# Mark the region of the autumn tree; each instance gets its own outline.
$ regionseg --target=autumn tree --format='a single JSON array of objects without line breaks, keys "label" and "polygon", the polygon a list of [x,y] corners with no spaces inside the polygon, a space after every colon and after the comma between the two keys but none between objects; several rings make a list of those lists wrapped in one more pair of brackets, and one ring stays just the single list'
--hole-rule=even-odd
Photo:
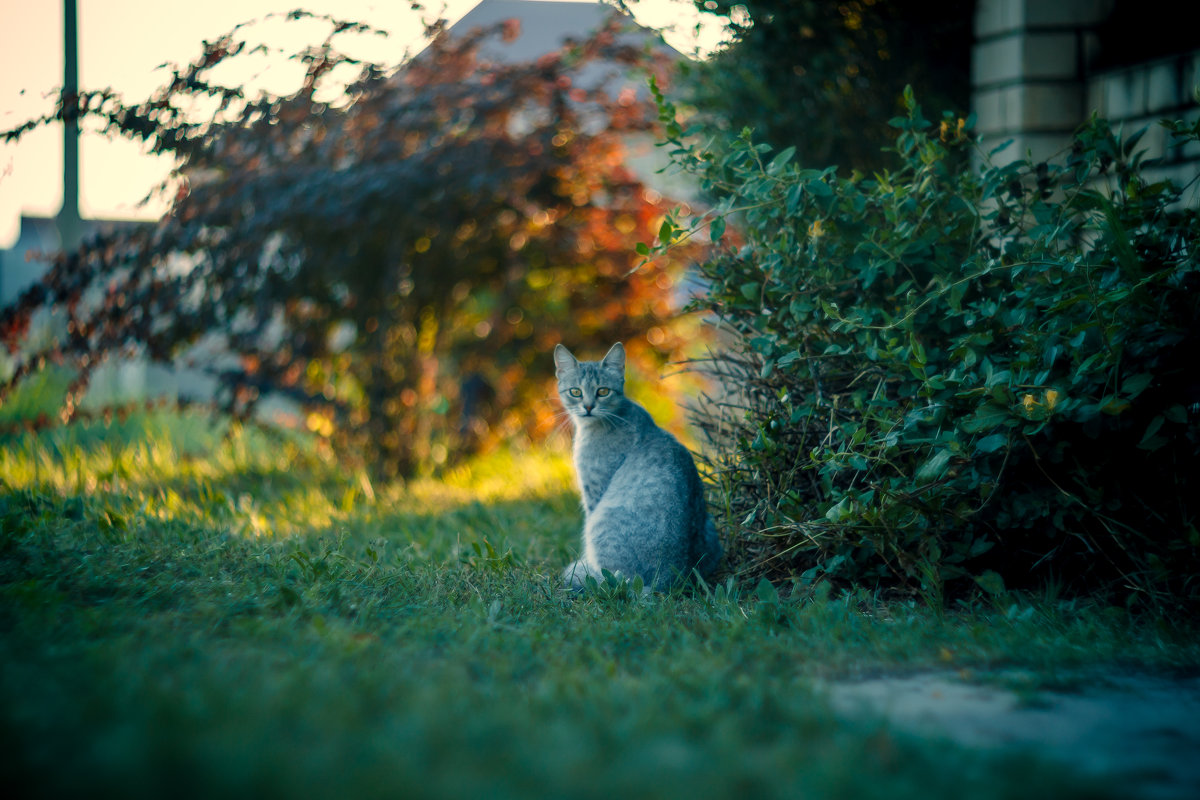
[{"label": "autumn tree", "polygon": [[[3,135],[10,140],[39,124],[75,115],[178,158],[180,180],[169,212],[156,224],[87,243],[77,252],[57,254],[46,277],[0,315],[0,335],[19,363],[4,393],[49,358],[79,370],[61,415],[69,419],[95,366],[113,353],[131,351],[165,363],[205,334],[219,333],[242,367],[224,372],[218,406],[243,418],[267,392],[285,392],[302,401],[312,428],[365,457],[383,475],[403,475],[515,432],[544,433],[552,424],[549,353],[555,343],[632,339],[655,342],[632,349],[660,362],[682,341],[672,324],[677,280],[688,253],[635,270],[634,244],[654,239],[669,202],[640,181],[625,163],[626,136],[650,130],[655,115],[644,90],[581,79],[590,64],[616,65],[667,80],[667,61],[619,36],[619,18],[591,38],[530,63],[496,64],[483,59],[481,43],[514,33],[513,23],[460,38],[438,31],[424,52],[396,70],[360,63],[361,75],[332,101],[317,99],[330,71],[350,61],[333,46],[337,36],[364,26],[332,20],[329,38],[299,55],[308,67],[303,87],[288,97],[254,97],[211,80],[214,67],[249,50],[238,30],[216,41],[144,103],[127,103],[113,92],[82,92],[42,118]],[[48,349],[30,353],[21,343],[33,312],[48,305],[67,309],[67,330]],[[200,100],[215,110],[198,122],[188,112]]]}]

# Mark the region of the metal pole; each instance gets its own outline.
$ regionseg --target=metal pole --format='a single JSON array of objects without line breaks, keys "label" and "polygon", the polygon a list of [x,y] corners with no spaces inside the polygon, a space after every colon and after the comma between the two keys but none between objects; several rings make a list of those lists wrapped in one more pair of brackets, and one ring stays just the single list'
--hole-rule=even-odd
[{"label": "metal pole", "polygon": [[64,0],[63,6],[64,22],[64,73],[62,94],[64,107],[63,132],[63,202],[57,221],[62,249],[67,250],[77,249],[83,237],[82,226],[79,209],[79,121],[76,113],[78,90],[78,64],[77,5],[76,0]]}]

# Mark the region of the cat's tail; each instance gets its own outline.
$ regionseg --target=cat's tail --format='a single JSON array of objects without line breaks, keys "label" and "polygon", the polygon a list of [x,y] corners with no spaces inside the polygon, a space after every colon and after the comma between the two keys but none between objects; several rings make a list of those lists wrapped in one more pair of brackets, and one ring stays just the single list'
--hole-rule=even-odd
[{"label": "cat's tail", "polygon": [[719,537],[718,531],[711,517],[707,517],[705,521],[705,527],[702,537],[701,557],[698,561],[697,569],[702,576],[711,575],[717,567],[723,555],[723,550]]}]

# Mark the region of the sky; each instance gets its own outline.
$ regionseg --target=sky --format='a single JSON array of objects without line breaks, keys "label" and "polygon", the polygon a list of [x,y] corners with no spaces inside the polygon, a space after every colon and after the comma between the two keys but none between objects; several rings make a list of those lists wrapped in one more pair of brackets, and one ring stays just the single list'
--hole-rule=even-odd
[{"label": "sky", "polygon": [[[340,37],[338,46],[351,54],[383,63],[396,63],[421,44],[422,15],[411,10],[408,0],[88,0],[78,0],[79,82],[80,89],[113,88],[128,101],[142,100],[166,80],[163,63],[186,64],[200,53],[202,41],[215,39],[238,24],[299,8],[367,23],[390,32],[391,36]],[[53,93],[62,85],[62,0],[0,0],[0,131],[51,110]],[[141,203],[151,190],[166,178],[172,166],[167,158],[147,156],[135,143],[85,132],[80,144],[80,208],[84,218],[129,219],[156,218],[164,209],[161,201]],[[53,216],[62,205],[62,126],[43,126],[13,144],[0,144],[0,248],[11,247],[18,235],[19,215]],[[630,5],[640,23],[656,28],[675,27],[666,39],[682,53],[716,47],[720,26],[711,25],[698,42],[693,34],[698,17],[689,0],[640,0]],[[303,68],[281,56],[240,59],[245,65],[226,79],[243,82],[250,88],[286,94],[299,86]],[[324,37],[326,25],[266,20],[247,30],[247,38],[293,52]],[[445,0],[442,15],[453,23],[475,6],[479,0]],[[442,6],[442,0],[425,0],[428,17]]]}]

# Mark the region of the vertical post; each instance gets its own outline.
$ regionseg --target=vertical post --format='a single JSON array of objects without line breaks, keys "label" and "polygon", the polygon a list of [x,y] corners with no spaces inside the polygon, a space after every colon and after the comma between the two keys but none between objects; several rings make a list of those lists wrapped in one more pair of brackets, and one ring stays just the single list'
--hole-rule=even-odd
[{"label": "vertical post", "polygon": [[79,208],[79,123],[76,111],[78,104],[78,63],[77,0],[63,0],[64,30],[64,72],[62,94],[63,112],[63,202],[57,221],[62,250],[73,250],[80,244],[83,234]]}]

